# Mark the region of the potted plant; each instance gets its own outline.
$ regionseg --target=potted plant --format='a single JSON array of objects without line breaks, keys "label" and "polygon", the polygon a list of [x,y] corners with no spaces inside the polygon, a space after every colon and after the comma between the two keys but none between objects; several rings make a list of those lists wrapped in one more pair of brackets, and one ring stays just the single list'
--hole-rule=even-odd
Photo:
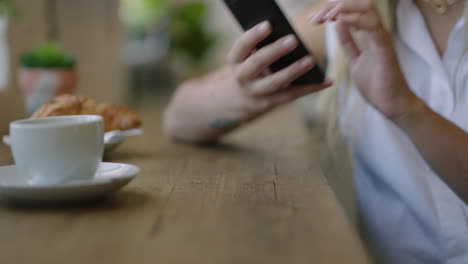
[{"label": "potted plant", "polygon": [[18,76],[18,82],[25,101],[27,110],[29,114],[33,113],[38,107],[54,96],[67,93],[73,93],[76,87],[78,80],[76,69],[76,61],[75,57],[65,52],[55,43],[46,43],[34,50],[23,54],[20,59],[20,70]]},{"label": "potted plant", "polygon": [[[134,58],[131,62],[150,63],[148,61],[152,59],[167,60],[175,72],[186,72],[188,67],[190,71],[201,69],[209,52],[216,42],[216,36],[208,29],[206,21],[207,15],[207,4],[203,1],[180,1],[158,0],[122,0],[122,17],[127,29],[128,35],[133,48],[128,50]],[[142,45],[134,45],[138,40]],[[146,48],[145,44],[151,45]]]},{"label": "potted plant", "polygon": [[173,71],[180,75],[181,79],[185,79],[193,75],[198,75],[206,71],[205,66],[207,56],[217,41],[217,36],[207,28],[206,19],[208,15],[206,3],[197,1],[190,1],[190,2],[175,4],[170,8],[170,18],[167,24],[170,43],[169,55],[170,57]]}]

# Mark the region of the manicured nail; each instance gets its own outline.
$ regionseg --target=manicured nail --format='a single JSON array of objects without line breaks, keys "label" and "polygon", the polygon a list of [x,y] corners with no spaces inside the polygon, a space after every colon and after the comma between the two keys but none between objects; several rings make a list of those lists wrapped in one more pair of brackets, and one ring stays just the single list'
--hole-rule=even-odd
[{"label": "manicured nail", "polygon": [[295,45],[296,43],[296,39],[293,35],[289,35],[283,40],[282,45],[285,47],[291,47]]},{"label": "manicured nail", "polygon": [[302,59],[304,60],[300,63],[300,67],[303,69],[306,69],[311,67],[313,65],[313,61],[312,59],[308,57],[309,58]]},{"label": "manicured nail", "polygon": [[266,33],[270,28],[270,23],[267,21],[266,21],[262,22],[262,23],[258,25],[257,32],[262,33]]}]

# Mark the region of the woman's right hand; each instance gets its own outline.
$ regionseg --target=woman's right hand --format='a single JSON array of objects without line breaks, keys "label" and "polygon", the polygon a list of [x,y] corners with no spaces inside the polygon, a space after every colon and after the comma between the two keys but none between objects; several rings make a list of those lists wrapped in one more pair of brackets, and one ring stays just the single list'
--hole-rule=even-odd
[{"label": "woman's right hand", "polygon": [[238,90],[228,92],[228,94],[234,92],[233,96],[239,96],[244,103],[246,116],[242,119],[249,119],[255,116],[279,105],[287,103],[305,95],[324,89],[331,86],[332,82],[327,79],[321,84],[295,86],[291,86],[292,82],[310,70],[315,66],[315,61],[310,55],[302,58],[291,65],[277,72],[273,73],[269,72],[269,66],[282,57],[294,50],[298,45],[298,39],[293,35],[289,35],[282,38],[273,43],[256,51],[256,46],[270,34],[272,30],[270,23],[266,21],[257,25],[251,29],[243,33],[239,39],[235,42],[228,55],[228,67],[232,74],[234,84],[225,87]]},{"label": "woman's right hand", "polygon": [[236,41],[228,55],[228,64],[221,68],[201,78],[187,81],[177,89],[169,105],[166,109],[164,125],[166,134],[173,138],[190,142],[207,142],[214,141],[222,135],[259,116],[275,107],[292,101],[300,97],[325,88],[331,85],[331,81],[327,80],[322,84],[302,86],[291,86],[290,84],[299,77],[314,67],[315,63],[310,56],[305,57],[278,72],[272,73],[268,70],[270,65],[296,48],[299,41],[293,36],[287,36],[256,51],[256,46],[271,33],[271,27],[268,22],[264,22],[247,31]]}]

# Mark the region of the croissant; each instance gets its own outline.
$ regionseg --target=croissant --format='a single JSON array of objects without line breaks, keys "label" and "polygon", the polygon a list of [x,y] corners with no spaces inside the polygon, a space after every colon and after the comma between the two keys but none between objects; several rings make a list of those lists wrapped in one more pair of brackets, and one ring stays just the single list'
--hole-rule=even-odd
[{"label": "croissant", "polygon": [[48,101],[33,113],[32,118],[46,117],[51,116],[76,115],[99,115],[103,117],[104,127],[105,131],[120,130],[125,130],[140,127],[142,122],[137,113],[125,106],[106,103],[99,103],[87,97],[69,94],[65,94],[56,97]]}]

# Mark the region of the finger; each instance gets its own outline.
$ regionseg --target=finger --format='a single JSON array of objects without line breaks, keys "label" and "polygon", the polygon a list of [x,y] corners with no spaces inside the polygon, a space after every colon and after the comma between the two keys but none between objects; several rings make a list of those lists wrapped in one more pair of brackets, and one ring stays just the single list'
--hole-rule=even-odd
[{"label": "finger", "polygon": [[343,48],[345,53],[350,61],[352,61],[357,58],[360,54],[360,51],[350,31],[350,27],[340,21],[336,23],[336,32],[340,42]]},{"label": "finger", "polygon": [[261,74],[261,76],[267,76],[272,74],[273,72],[272,73],[271,69],[267,68],[263,70]]},{"label": "finger", "polygon": [[240,38],[236,40],[228,55],[228,61],[232,63],[239,63],[245,60],[255,48],[257,44],[267,37],[271,32],[271,24],[267,21],[265,21],[255,26],[251,29],[242,34]]},{"label": "finger", "polygon": [[351,27],[360,30],[368,32],[370,37],[378,44],[385,44],[389,40],[385,35],[385,30],[378,17],[374,16],[361,15],[355,14],[349,14],[345,15],[342,15],[336,20],[349,28]]},{"label": "finger", "polygon": [[313,60],[310,56],[308,56],[301,59],[289,66],[275,73],[263,78],[257,80],[253,82],[248,91],[250,95],[255,96],[259,96],[264,95],[271,94],[290,85],[292,82],[313,68],[315,64]]},{"label": "finger", "polygon": [[238,80],[242,83],[244,83],[257,78],[265,69],[280,58],[284,56],[293,50],[297,47],[298,43],[297,39],[292,35],[288,35],[278,40],[272,44],[265,47],[259,50],[248,58],[241,64],[239,66],[236,71]]},{"label": "finger", "polygon": [[384,28],[381,22],[380,17],[374,6],[368,3],[359,3],[353,4],[347,3],[343,3],[335,7],[325,18],[326,20],[333,21],[341,20],[352,26],[362,30],[373,31],[380,31]]},{"label": "finger", "polygon": [[332,6],[332,10],[329,11],[329,13],[337,13],[335,12],[342,13],[365,13],[369,12],[374,11],[373,5],[369,2],[366,3],[362,2],[353,1],[351,2],[333,2],[326,4]]},{"label": "finger", "polygon": [[331,10],[335,7],[336,3],[328,3],[330,4],[326,4],[321,8],[309,16],[309,19],[308,19],[310,23],[317,23],[319,24],[324,22],[324,16]]},{"label": "finger", "polygon": [[374,10],[372,5],[368,3],[354,3],[356,2],[351,3],[347,2],[330,2],[325,4],[322,8],[310,17],[310,22],[320,23],[324,23],[326,21],[335,21],[340,14],[353,13],[366,13]]},{"label": "finger", "polygon": [[330,79],[326,79],[324,83],[318,85],[302,86],[294,87],[296,88],[286,90],[280,93],[275,94],[269,97],[270,104],[275,106],[288,103],[293,101],[301,97],[327,88],[334,84],[333,83]]},{"label": "finger", "polygon": [[328,20],[335,21],[337,17],[341,12],[341,10],[343,3],[338,3],[340,4],[336,4],[328,13],[324,15],[323,20],[324,21]]},{"label": "finger", "polygon": [[349,26],[355,27],[356,29],[370,31],[376,31],[381,29],[378,17],[369,15],[351,14],[344,14],[346,15],[342,15],[337,19],[340,21],[345,24]]}]

